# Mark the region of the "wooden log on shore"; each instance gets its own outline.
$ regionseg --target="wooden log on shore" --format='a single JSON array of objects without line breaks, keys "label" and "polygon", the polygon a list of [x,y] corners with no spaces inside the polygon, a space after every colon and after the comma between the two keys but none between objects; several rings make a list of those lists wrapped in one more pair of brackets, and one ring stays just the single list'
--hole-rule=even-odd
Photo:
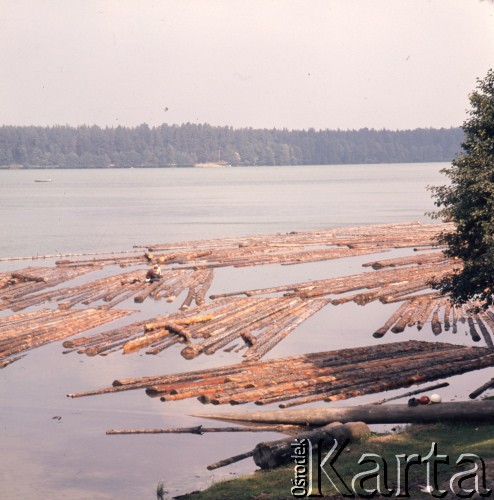
[{"label": "wooden log on shore", "polygon": [[235,422],[244,422],[266,424],[305,425],[321,426],[336,422],[346,423],[361,421],[367,424],[433,423],[444,422],[491,422],[494,417],[494,401],[484,400],[486,401],[450,402],[412,407],[402,404],[397,404],[384,406],[366,405],[347,407],[316,408],[293,410],[279,410],[259,412],[246,412],[207,414],[196,414],[195,417],[206,418]]},{"label": "wooden log on shore", "polygon": [[295,437],[290,437],[274,441],[258,443],[254,449],[253,458],[256,465],[262,469],[270,469],[293,462],[293,444],[295,440],[299,443],[304,440],[310,441],[314,450],[316,450],[321,442],[328,444],[333,444],[335,440],[340,447],[349,441],[354,441],[362,438],[370,434],[370,430],[367,424],[362,422],[342,423],[334,422],[316,429],[300,433]]},{"label": "wooden log on shore", "polygon": [[332,442],[336,439],[343,443],[351,439],[357,439],[370,432],[367,426],[359,422],[349,424],[331,424],[322,428],[298,434],[294,437],[276,441],[259,443],[254,450],[231,457],[212,464],[207,467],[208,470],[214,470],[248,458],[252,456],[256,465],[263,469],[270,469],[287,463],[291,461],[293,455],[292,444],[296,441],[308,440],[312,443],[313,449],[317,449],[318,445],[323,441]]},{"label": "wooden log on shore", "polygon": [[247,452],[228,458],[207,466],[208,471],[209,470],[214,470],[240,461],[250,457],[253,456],[254,451],[252,450]]}]

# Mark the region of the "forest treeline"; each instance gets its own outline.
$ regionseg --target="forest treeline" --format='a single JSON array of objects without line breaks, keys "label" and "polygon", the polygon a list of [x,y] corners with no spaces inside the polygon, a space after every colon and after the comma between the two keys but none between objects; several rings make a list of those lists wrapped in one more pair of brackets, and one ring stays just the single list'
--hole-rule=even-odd
[{"label": "forest treeline", "polygon": [[136,127],[60,126],[0,126],[0,164],[2,168],[14,167],[39,168],[48,167],[71,168],[146,167],[186,166],[209,162],[247,166],[386,163],[429,162],[450,162],[460,150],[463,139],[463,132],[461,128],[436,129],[428,128],[398,131],[369,129],[349,130],[304,130],[235,128],[188,123],[180,125],[164,125],[153,127],[143,124]]}]

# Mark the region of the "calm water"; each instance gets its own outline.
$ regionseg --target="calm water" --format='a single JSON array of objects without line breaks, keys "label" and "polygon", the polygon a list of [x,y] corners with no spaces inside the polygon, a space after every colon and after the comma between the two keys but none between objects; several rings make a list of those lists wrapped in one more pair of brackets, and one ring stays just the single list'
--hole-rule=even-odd
[{"label": "calm water", "polygon": [[[0,241],[0,257],[40,255],[74,251],[116,250],[147,242],[160,242],[297,230],[307,230],[339,226],[426,219],[423,212],[434,208],[426,185],[444,183],[444,177],[438,172],[445,164],[367,165],[193,169],[155,169],[12,171],[0,171],[0,216],[2,223],[2,237]],[[35,183],[35,179],[52,179],[52,183]]]},{"label": "calm water", "polygon": [[[206,169],[160,169],[33,171],[0,171],[0,207],[1,221],[0,258],[61,253],[130,249],[134,244],[163,242],[412,220],[428,221],[423,213],[434,208],[425,186],[444,183],[439,164],[411,164],[403,165],[374,165]],[[114,354],[107,357],[88,358],[76,354],[62,355],[61,344],[52,344],[31,352],[23,359],[0,371],[0,498],[10,500],[21,498],[121,500],[155,499],[157,482],[163,481],[171,496],[207,486],[215,481],[256,470],[251,460],[209,473],[206,465],[252,449],[258,441],[280,438],[279,434],[104,436],[109,428],[174,427],[211,423],[190,415],[202,412],[227,411],[232,408],[203,406],[196,399],[164,404],[140,391],[78,399],[66,399],[66,394],[110,385],[115,378],[176,372],[240,362],[238,355],[223,353],[186,362],[175,349],[156,356]],[[322,309],[269,353],[271,357],[377,343],[371,335],[397,306],[371,303],[364,308],[350,304]],[[361,272],[361,264],[371,259],[365,257],[301,265],[218,270],[211,293]],[[459,376],[443,394],[444,399],[464,398],[469,391],[494,374],[490,371]],[[134,309],[135,315],[120,321],[120,325],[175,310],[178,304],[147,302],[143,304],[123,303],[120,307]],[[412,338],[433,340],[433,334],[424,329],[382,339],[387,342]],[[51,261],[30,261],[0,263],[0,270],[52,263]],[[468,343],[467,336],[444,334],[440,340]],[[377,399],[370,396],[345,402],[355,404]],[[34,183],[35,179],[52,178],[52,183]]]}]

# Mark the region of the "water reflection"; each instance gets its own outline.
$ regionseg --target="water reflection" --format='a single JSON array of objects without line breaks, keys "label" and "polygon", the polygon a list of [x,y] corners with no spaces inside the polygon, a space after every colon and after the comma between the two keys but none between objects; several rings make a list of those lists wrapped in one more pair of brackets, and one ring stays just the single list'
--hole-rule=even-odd
[{"label": "water reflection", "polygon": [[[64,252],[128,249],[134,244],[150,243],[412,220],[427,220],[423,212],[434,209],[425,185],[443,183],[438,164],[418,165],[388,165],[206,169],[139,169],[111,171],[50,171],[51,183],[35,185],[33,171],[0,172],[4,237],[0,242],[0,258]],[[195,399],[163,404],[139,391],[76,399],[66,399],[66,394],[110,385],[114,379],[195,370],[235,363],[242,359],[238,354],[221,352],[187,361],[180,356],[178,346],[151,357],[141,353],[91,358],[74,353],[63,356],[61,344],[56,343],[31,351],[25,358],[0,371],[1,431],[2,437],[0,479],[2,498],[16,499],[21,497],[131,500],[154,497],[157,483],[162,480],[170,495],[205,487],[214,481],[255,470],[252,459],[209,473],[206,465],[252,449],[259,441],[280,438],[279,434],[105,436],[109,428],[184,427],[206,423],[191,415],[203,412],[224,412],[230,408],[203,406]],[[330,306],[317,313],[268,354],[267,358],[410,339],[435,340],[431,330],[408,330],[398,336],[390,334],[378,341],[371,335],[396,306],[373,303],[361,308],[353,304]],[[361,264],[381,255],[299,265],[218,270],[210,294],[283,284],[362,272]],[[452,378],[450,387],[442,391],[444,399],[464,399],[471,389],[494,375],[491,369]],[[173,303],[147,301],[138,306],[130,301],[119,306],[139,311],[120,322],[126,324],[174,310],[184,297]],[[52,265],[53,261],[0,262],[0,271],[34,265]],[[440,341],[470,344],[471,340],[460,330],[458,334],[442,333]],[[376,400],[374,395],[340,403],[354,404]],[[392,255],[404,255],[408,250],[398,250]],[[94,332],[109,329],[114,325],[105,325]],[[259,408],[248,404],[242,409]]]}]

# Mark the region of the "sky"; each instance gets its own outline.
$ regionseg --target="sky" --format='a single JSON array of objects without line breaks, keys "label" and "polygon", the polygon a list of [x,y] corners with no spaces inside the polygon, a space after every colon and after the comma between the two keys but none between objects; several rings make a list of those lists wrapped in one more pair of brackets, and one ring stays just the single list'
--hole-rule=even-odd
[{"label": "sky", "polygon": [[207,123],[217,126],[302,129],[405,129],[461,126],[469,108],[468,95],[494,65],[494,2],[486,0],[129,0],[0,0],[0,125],[98,125],[104,127],[193,123]]}]

